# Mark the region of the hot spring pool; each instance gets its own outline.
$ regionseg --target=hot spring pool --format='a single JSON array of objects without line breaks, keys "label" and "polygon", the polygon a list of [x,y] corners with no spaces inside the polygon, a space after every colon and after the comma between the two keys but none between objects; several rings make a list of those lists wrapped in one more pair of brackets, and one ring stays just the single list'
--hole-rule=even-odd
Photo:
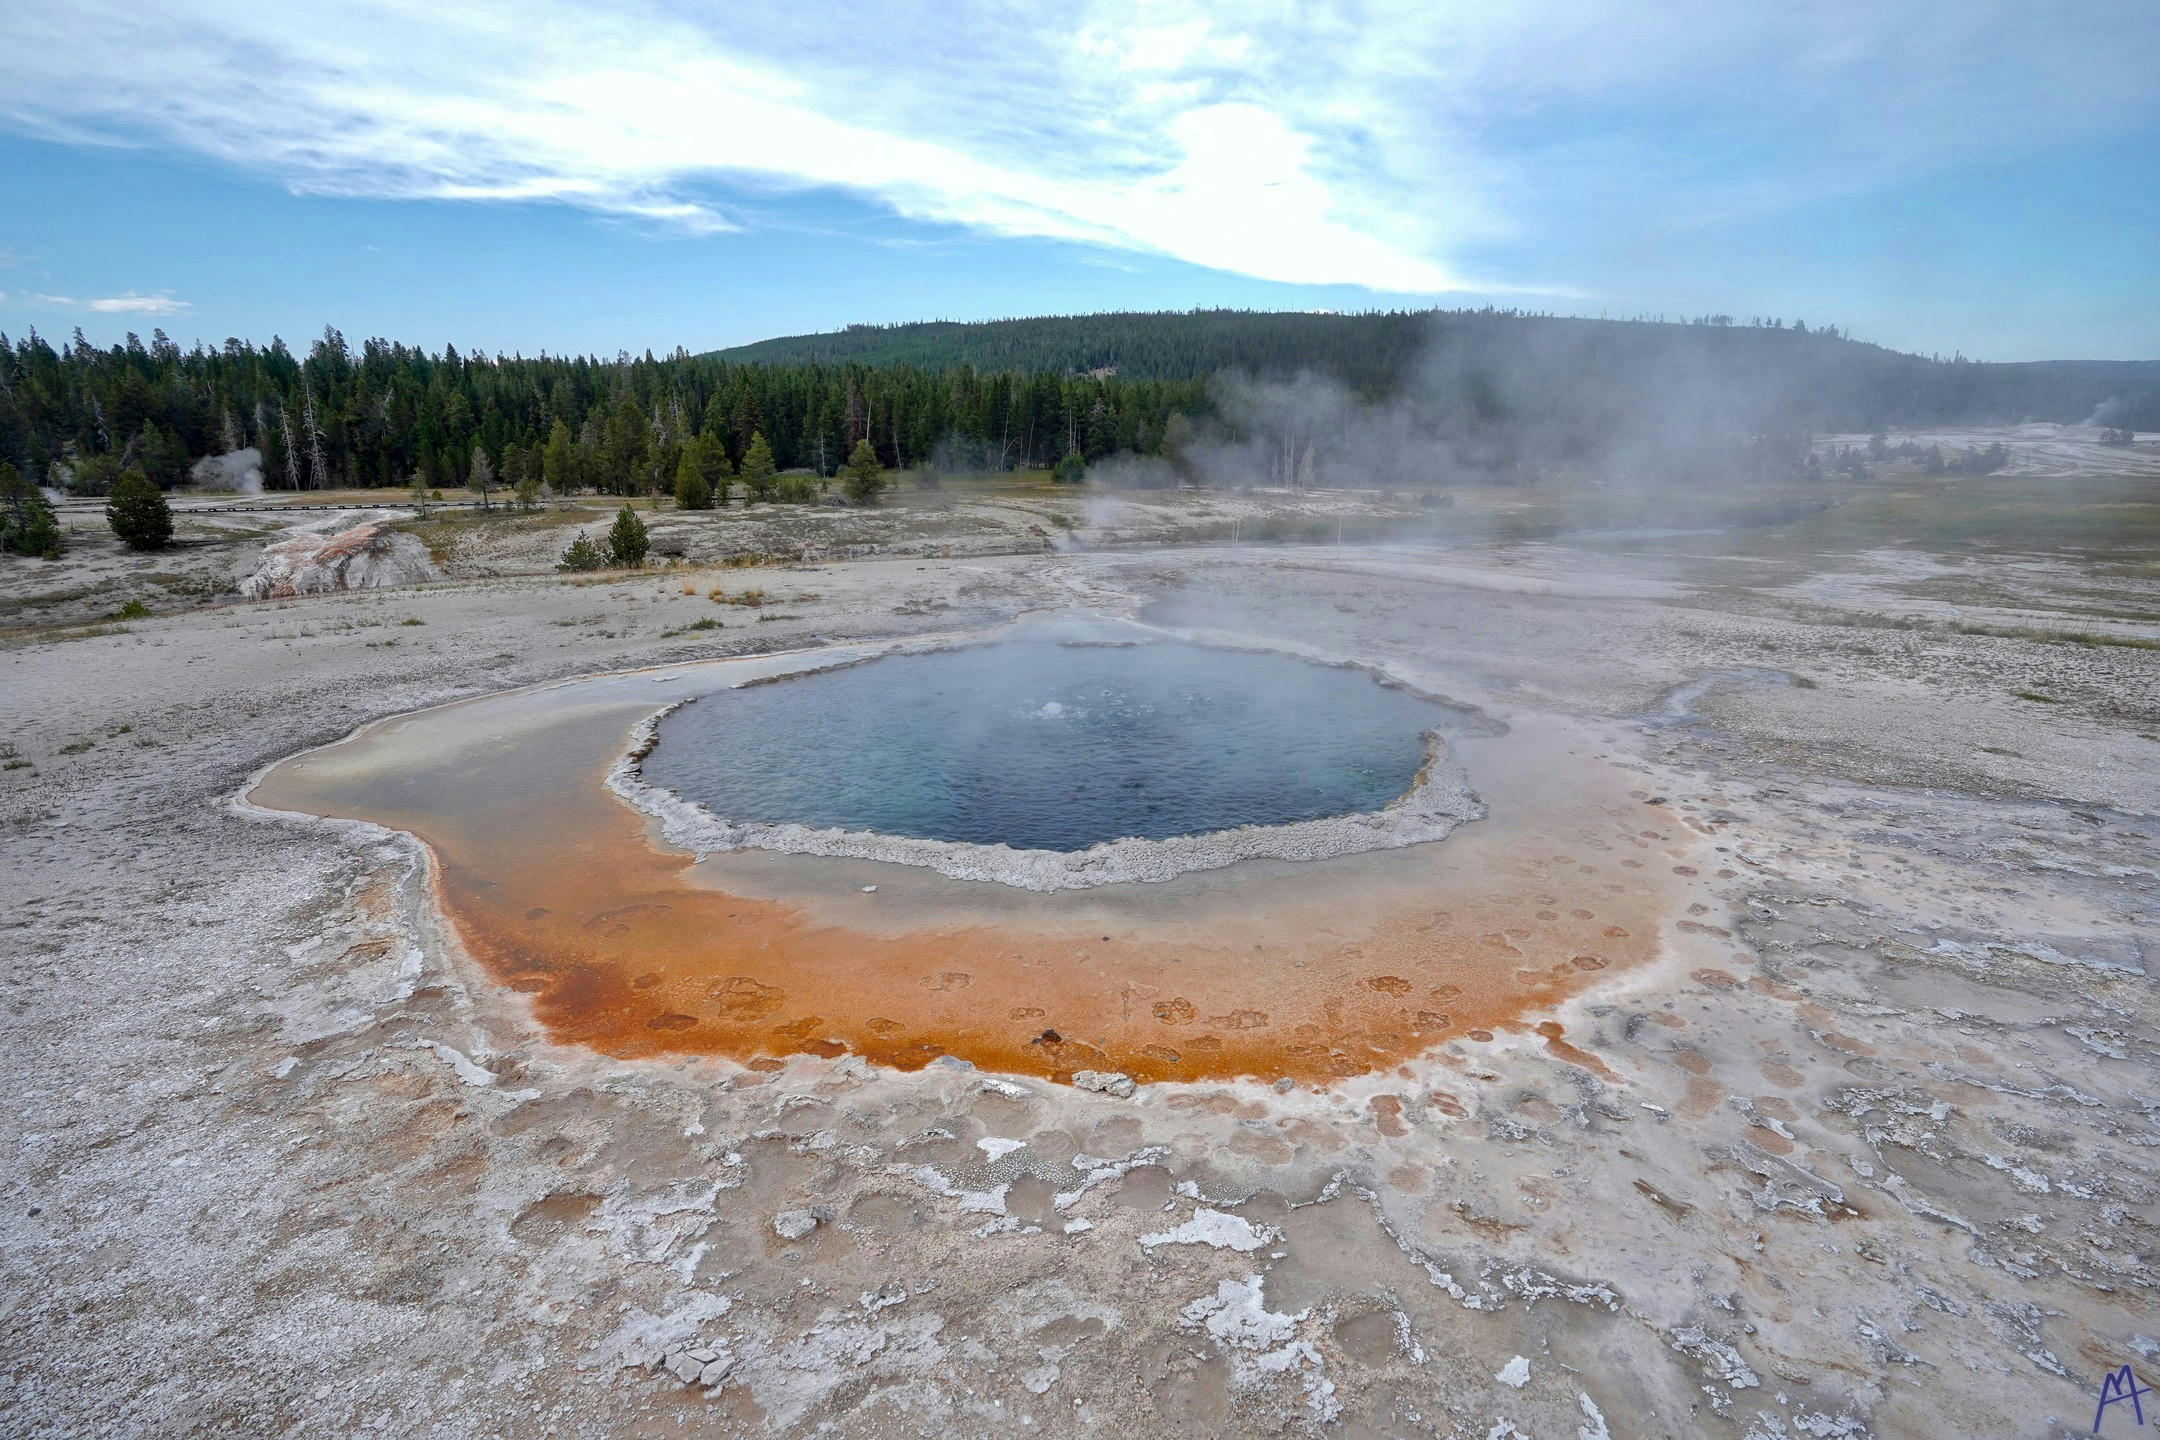
[{"label": "hot spring pool", "polygon": [[639,775],[733,826],[799,826],[1022,850],[1071,852],[1118,839],[1161,840],[1249,826],[1283,826],[1383,809],[1410,789],[1428,755],[1426,736],[1454,712],[1359,670],[1179,643],[1078,644],[1015,642],[886,658],[716,693],[662,718]]}]

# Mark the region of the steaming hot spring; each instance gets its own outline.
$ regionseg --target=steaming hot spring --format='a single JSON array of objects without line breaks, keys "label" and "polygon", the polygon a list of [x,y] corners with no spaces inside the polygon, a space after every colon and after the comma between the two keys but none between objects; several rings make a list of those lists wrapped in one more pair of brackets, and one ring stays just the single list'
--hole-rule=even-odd
[{"label": "steaming hot spring", "polygon": [[[252,793],[257,804],[407,831],[428,847],[442,911],[466,951],[561,1040],[621,1056],[704,1053],[769,1070],[800,1052],[915,1068],[940,1058],[1088,1083],[1216,1078],[1323,1081],[1394,1065],[1450,1038],[1478,1044],[1531,1006],[1549,1006],[1593,971],[1645,958],[1661,882],[1642,868],[1602,871],[1595,853],[1627,840],[1628,781],[1560,720],[1482,715],[1351,657],[1299,657],[1069,616],[935,647],[847,647],[565,682],[408,714],[272,768]],[[1599,874],[1596,905],[1558,901]]]},{"label": "steaming hot spring", "polygon": [[677,822],[671,836],[703,850],[744,845],[923,864],[949,875],[1045,889],[1153,879],[1260,855],[1299,859],[1441,836],[1474,810],[1440,734],[1466,717],[1366,671],[1183,643],[1110,641],[1044,635],[877,660],[735,689],[662,718],[630,798]]}]

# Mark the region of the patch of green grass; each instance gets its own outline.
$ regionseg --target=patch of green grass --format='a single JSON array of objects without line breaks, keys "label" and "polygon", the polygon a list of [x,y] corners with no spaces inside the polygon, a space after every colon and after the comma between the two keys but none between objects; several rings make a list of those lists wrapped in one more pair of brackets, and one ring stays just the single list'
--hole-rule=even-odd
[{"label": "patch of green grass", "polygon": [[65,755],[74,755],[84,753],[94,748],[95,742],[87,737],[82,737],[61,747],[58,753]]},{"label": "patch of green grass", "polygon": [[2090,631],[2078,631],[2019,626],[1997,626],[1953,621],[1946,627],[1957,633],[2027,640],[2039,643],[2076,645],[2087,647],[2111,647],[2147,650],[2160,650],[2160,641],[2152,638]]},{"label": "patch of green grass", "polygon": [[143,578],[174,594],[205,600],[211,599],[227,592],[230,583],[216,573],[187,574],[160,571],[147,573]]},{"label": "patch of green grass", "polygon": [[681,627],[664,631],[661,638],[671,638],[694,632],[710,631],[724,628],[724,623],[715,618],[707,617]]},{"label": "patch of green grass", "polygon": [[125,624],[100,622],[78,627],[63,627],[47,629],[25,629],[8,632],[0,638],[0,648],[11,649],[33,645],[54,643],[130,633]]},{"label": "patch of green grass", "polygon": [[150,618],[152,611],[140,598],[131,598],[114,613],[113,620],[133,620]]},{"label": "patch of green grass", "polygon": [[2037,703],[2056,704],[2063,703],[2058,699],[2040,692],[2029,690],[2014,691],[2016,698]]},{"label": "patch of green grass", "polygon": [[1937,620],[1915,615],[1895,616],[1866,612],[1836,610],[1818,606],[1801,606],[1791,610],[1792,618],[1802,622],[1834,627],[1946,633],[2021,640],[2036,643],[2103,648],[2109,647],[2160,651],[2160,639],[2108,632],[2029,626],[1998,625],[1976,622]]},{"label": "patch of green grass", "polygon": [[422,626],[426,624],[425,620],[417,616],[408,616],[397,623],[403,626]]},{"label": "patch of green grass", "polygon": [[2092,476],[2055,480],[2008,474],[1982,477],[1931,477],[1907,474],[1859,487],[1837,486],[1835,506],[1751,540],[1747,548],[1842,553],[1902,545],[1937,551],[1971,550],[2077,554],[2121,560],[2160,548],[2160,500],[2150,479],[2137,476]]},{"label": "patch of green grass", "polygon": [[0,598],[0,613],[11,613],[25,609],[41,608],[70,603],[97,595],[101,587],[93,584],[69,589],[25,596]]}]

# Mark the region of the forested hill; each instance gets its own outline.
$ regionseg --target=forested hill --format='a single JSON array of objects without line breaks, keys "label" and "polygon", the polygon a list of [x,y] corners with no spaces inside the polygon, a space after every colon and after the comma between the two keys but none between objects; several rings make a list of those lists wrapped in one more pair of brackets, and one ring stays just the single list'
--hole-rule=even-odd
[{"label": "forested hill", "polygon": [[961,365],[992,371],[1083,373],[1112,369],[1125,378],[1191,380],[1234,369],[1261,375],[1317,370],[1369,391],[1391,386],[1427,345],[1435,316],[1426,312],[1389,312],[1348,316],[1328,313],[1215,310],[1182,312],[1123,312],[1010,319],[978,323],[935,321],[882,326],[858,325],[836,332],[776,338],[718,352],[720,358],[745,363],[851,363],[946,368]]},{"label": "forested hill", "polygon": [[1068,374],[1113,373],[1124,379],[1188,381],[1230,372],[1277,379],[1309,371],[1335,379],[1366,398],[1388,397],[1433,375],[1477,371],[1606,389],[1638,385],[1649,375],[1702,371],[1725,381],[1739,379],[1782,420],[1819,429],[1954,423],[2081,422],[2111,401],[2143,428],[2160,428],[2160,362],[2059,361],[1990,363],[1903,354],[1799,322],[1739,323],[1722,316],[1682,323],[1582,319],[1489,310],[1347,313],[1217,310],[1103,313],[976,322],[919,322],[777,338],[716,352],[728,362],[774,364],[835,363]]}]

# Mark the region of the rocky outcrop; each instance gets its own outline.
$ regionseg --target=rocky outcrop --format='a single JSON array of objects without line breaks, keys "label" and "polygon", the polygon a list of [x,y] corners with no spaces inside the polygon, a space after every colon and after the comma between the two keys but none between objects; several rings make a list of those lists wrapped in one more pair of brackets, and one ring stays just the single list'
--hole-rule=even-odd
[{"label": "rocky outcrop", "polygon": [[331,534],[305,531],[265,548],[258,568],[239,583],[240,594],[251,600],[285,598],[297,595],[407,585],[441,578],[424,545],[415,538],[393,531],[388,520],[376,519]]}]

